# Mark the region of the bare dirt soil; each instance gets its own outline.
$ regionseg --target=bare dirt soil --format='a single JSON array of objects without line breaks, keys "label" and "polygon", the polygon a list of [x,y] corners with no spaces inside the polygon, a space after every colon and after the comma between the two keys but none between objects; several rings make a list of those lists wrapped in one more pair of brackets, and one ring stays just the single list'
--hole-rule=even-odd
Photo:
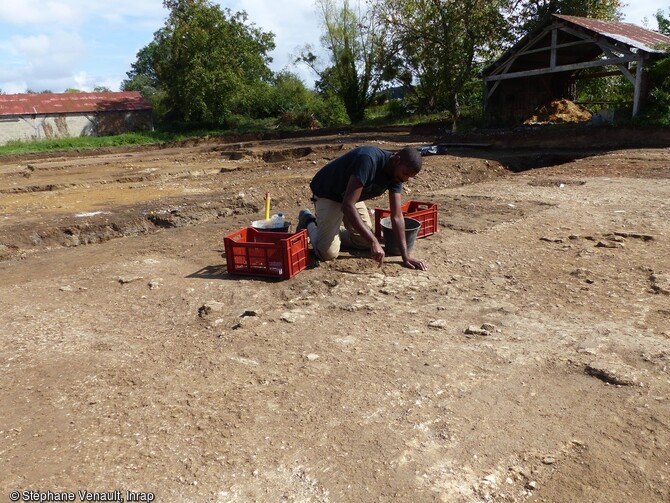
[{"label": "bare dirt soil", "polygon": [[[53,501],[68,491],[80,502],[87,490],[100,500],[128,500],[128,490],[166,502],[670,502],[670,150],[649,131],[551,129],[540,135],[523,131],[458,138],[419,129],[231,142],[221,138],[172,147],[0,158],[0,501],[28,500],[41,492]],[[371,144],[390,149],[448,142],[447,155],[425,156],[423,172],[407,184],[404,198],[438,204],[438,233],[415,242],[414,255],[428,262],[428,272],[408,271],[392,256],[380,268],[362,252],[343,252],[337,260],[320,264],[312,257],[308,268],[287,281],[228,275],[222,238],[262,216],[264,192],[271,191],[274,211],[284,211],[295,224],[300,207],[309,206],[308,182],[319,167],[356,145]],[[369,206],[387,208],[383,196]]]}]

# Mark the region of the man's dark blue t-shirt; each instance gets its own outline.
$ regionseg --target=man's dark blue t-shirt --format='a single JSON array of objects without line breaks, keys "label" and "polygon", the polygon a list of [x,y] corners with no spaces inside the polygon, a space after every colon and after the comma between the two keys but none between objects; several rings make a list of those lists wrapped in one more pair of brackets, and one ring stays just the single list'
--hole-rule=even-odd
[{"label": "man's dark blue t-shirt", "polygon": [[331,161],[318,171],[310,183],[310,188],[315,196],[330,199],[341,203],[349,181],[352,175],[358,179],[363,185],[363,190],[359,201],[363,201],[380,196],[387,190],[397,193],[402,192],[402,183],[393,182],[388,175],[386,169],[393,152],[369,146],[355,148],[343,155]]}]

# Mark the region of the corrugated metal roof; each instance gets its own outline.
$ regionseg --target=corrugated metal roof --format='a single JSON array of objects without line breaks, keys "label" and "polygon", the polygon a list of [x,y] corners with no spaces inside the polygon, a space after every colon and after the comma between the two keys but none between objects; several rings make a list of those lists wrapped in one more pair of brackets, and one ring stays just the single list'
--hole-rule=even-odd
[{"label": "corrugated metal roof", "polygon": [[595,19],[572,16],[560,15],[555,15],[555,17],[617,41],[650,53],[662,53],[667,51],[657,48],[661,44],[670,45],[670,37],[664,35],[654,31],[646,29],[630,23],[607,21]]},{"label": "corrugated metal roof", "polygon": [[0,95],[0,116],[57,114],[70,113],[81,113],[146,110],[152,107],[137,91],[127,92],[73,93],[51,93]]}]

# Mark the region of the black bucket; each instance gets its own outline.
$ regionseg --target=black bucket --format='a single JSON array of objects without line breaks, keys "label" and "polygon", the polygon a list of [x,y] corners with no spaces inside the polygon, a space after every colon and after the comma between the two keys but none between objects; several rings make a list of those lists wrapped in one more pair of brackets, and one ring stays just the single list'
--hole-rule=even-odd
[{"label": "black bucket", "polygon": [[291,224],[290,222],[285,222],[284,226],[282,227],[273,227],[269,228],[259,227],[254,227],[254,229],[259,231],[266,232],[289,232],[289,231]]},{"label": "black bucket", "polygon": [[[384,242],[385,253],[388,255],[399,255],[400,252],[395,243],[395,238],[390,217],[385,217],[380,220]],[[405,225],[405,235],[407,248],[408,252],[412,250],[422,223],[414,218],[404,217]]]},{"label": "black bucket", "polygon": [[252,222],[252,227],[256,230],[264,232],[289,232],[290,227],[292,222],[285,221],[283,227],[275,227],[265,226],[267,225],[265,220],[257,220]]}]

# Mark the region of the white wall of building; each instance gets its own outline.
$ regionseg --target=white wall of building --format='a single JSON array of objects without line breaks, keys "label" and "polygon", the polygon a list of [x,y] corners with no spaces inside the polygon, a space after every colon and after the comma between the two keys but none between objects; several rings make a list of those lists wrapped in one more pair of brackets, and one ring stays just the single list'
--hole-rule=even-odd
[{"label": "white wall of building", "polygon": [[0,117],[0,145],[4,145],[8,142],[14,140],[28,141],[50,139],[96,135],[101,130],[106,134],[118,134],[134,130],[144,130],[151,129],[151,120],[147,115],[140,112],[120,112],[122,113],[94,114],[31,115],[8,117]]}]

